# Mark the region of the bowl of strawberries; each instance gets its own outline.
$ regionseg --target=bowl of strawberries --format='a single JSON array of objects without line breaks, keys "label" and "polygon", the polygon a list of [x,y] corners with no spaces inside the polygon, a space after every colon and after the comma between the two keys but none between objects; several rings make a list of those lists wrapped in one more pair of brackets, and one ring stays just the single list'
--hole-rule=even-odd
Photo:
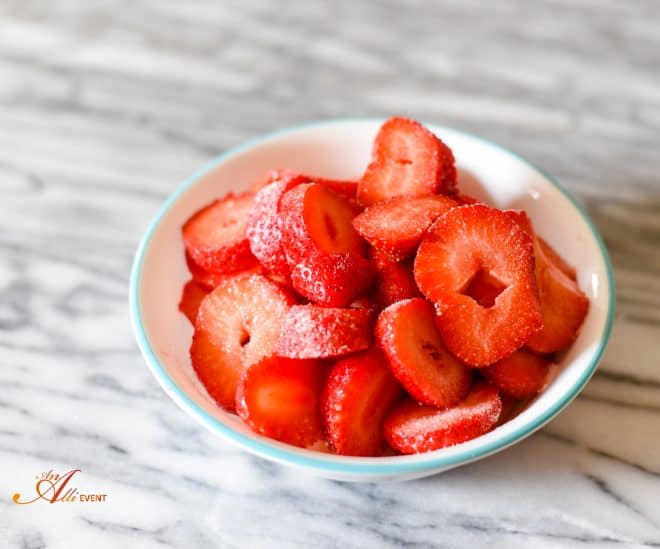
[{"label": "bowl of strawberries", "polygon": [[343,120],[315,123],[270,134],[228,151],[183,183],[163,205],[140,242],[131,273],[130,310],[137,341],[148,365],[162,387],[180,407],[208,429],[253,454],[328,478],[356,481],[414,478],[429,475],[488,456],[533,433],[567,406],[593,374],[609,337],[614,311],[614,283],[607,251],[594,225],[575,200],[549,176],[514,153],[478,137],[456,130],[397,117],[386,120]]}]

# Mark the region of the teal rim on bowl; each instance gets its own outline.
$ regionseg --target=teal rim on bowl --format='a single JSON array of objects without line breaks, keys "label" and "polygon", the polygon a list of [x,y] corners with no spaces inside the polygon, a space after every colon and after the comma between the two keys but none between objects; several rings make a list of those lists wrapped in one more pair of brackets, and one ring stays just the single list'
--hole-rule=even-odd
[{"label": "teal rim on bowl", "polygon": [[242,448],[261,456],[282,463],[290,463],[322,472],[359,475],[392,476],[449,468],[482,458],[503,449],[528,436],[550,421],[573,400],[593,375],[609,340],[613,323],[615,306],[615,285],[612,267],[608,252],[598,231],[585,211],[571,195],[549,174],[516,153],[498,144],[468,132],[435,124],[429,126],[454,132],[481,142],[509,154],[539,173],[559,191],[577,211],[588,227],[598,245],[606,267],[609,293],[606,320],[592,360],[572,386],[539,417],[502,437],[483,443],[479,447],[461,449],[461,445],[456,446],[457,451],[450,455],[434,455],[439,451],[408,456],[358,458],[349,456],[339,456],[295,448],[289,450],[282,444],[272,444],[236,431],[210,414],[191,399],[174,381],[156,355],[147,336],[143,325],[139,297],[143,259],[152,237],[162,218],[177,200],[204,175],[229,158],[267,141],[305,129],[332,124],[369,122],[378,123],[380,119],[358,118],[311,122],[276,131],[252,139],[226,151],[200,169],[178,186],[161,207],[149,225],[137,249],[130,276],[129,303],[131,320],[139,347],[152,372],[160,384],[173,400],[206,427]]}]

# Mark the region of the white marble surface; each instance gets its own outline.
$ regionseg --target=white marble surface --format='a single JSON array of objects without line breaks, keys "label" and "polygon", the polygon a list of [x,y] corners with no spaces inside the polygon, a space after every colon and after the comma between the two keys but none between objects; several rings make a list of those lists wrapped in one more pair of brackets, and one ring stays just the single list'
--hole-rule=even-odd
[{"label": "white marble surface", "polygon": [[[660,65],[660,6],[654,0],[626,2],[607,0],[401,2],[389,1],[280,3],[258,0],[229,2],[34,0],[1,0],[0,13],[0,546],[9,548],[224,547],[660,547]],[[596,377],[572,405],[539,434],[491,458],[433,478],[401,484],[351,485],[303,477],[230,448],[196,425],[165,396],[142,362],[129,327],[126,298],[129,267],[138,239],[161,202],[185,176],[224,149],[254,135],[299,122],[337,116],[386,115],[400,113],[477,132],[520,152],[555,175],[584,201],[610,247],[618,285],[618,310],[613,338]],[[74,484],[82,491],[109,494],[106,503],[14,505],[12,493],[30,494],[38,472],[81,468]]]}]

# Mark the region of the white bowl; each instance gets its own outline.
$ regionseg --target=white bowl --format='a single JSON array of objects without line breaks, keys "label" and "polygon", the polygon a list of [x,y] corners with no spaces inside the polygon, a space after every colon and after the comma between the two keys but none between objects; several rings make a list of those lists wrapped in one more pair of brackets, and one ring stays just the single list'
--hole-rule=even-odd
[{"label": "white bowl", "polygon": [[543,393],[515,418],[481,437],[459,445],[420,455],[371,458],[345,457],[301,449],[255,434],[235,416],[222,410],[212,401],[196,378],[188,354],[192,331],[189,321],[176,310],[181,289],[188,278],[181,235],[181,225],[197,209],[229,191],[241,191],[268,168],[285,167],[328,178],[358,178],[369,161],[373,139],[383,120],[359,120],[326,121],[288,129],[252,140],[223,154],[184,182],[164,204],[147,230],[136,253],[131,276],[130,295],[131,316],[138,343],[148,365],[167,394],[186,412],[211,431],[247,451],[273,461],[328,478],[355,481],[372,481],[384,479],[406,479],[431,475],[490,455],[526,437],[552,419],[578,394],[595,370],[609,337],[614,311],[614,282],[607,251],[595,227],[574,199],[549,176],[514,153],[481,138],[442,126],[426,125],[453,149],[459,171],[459,184],[464,191],[500,208],[521,208],[527,211],[539,233],[577,269],[579,285],[591,300],[590,309],[579,336],[571,348],[561,356],[557,374]]}]

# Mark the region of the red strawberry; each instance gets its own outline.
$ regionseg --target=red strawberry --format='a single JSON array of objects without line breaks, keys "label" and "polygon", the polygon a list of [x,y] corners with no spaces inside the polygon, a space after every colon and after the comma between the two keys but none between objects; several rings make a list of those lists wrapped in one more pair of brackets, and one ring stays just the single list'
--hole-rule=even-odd
[{"label": "red strawberry", "polygon": [[356,211],[349,203],[320,184],[311,183],[298,186],[290,190],[282,197],[281,204],[283,245],[290,267],[294,266],[305,258],[309,258],[317,254],[342,253],[352,252],[361,255],[365,248],[364,243],[351,224]]},{"label": "red strawberry", "polygon": [[550,263],[551,263],[561,271],[569,278],[575,282],[577,281],[576,271],[574,267],[567,263],[555,249],[542,238],[537,236],[535,240],[535,244],[545,256]]},{"label": "red strawberry", "polygon": [[201,303],[208,293],[206,289],[193,280],[189,280],[184,286],[178,308],[190,321],[194,325],[198,310]]},{"label": "red strawberry", "polygon": [[358,182],[357,181],[345,180],[338,180],[316,177],[318,176],[309,176],[309,180],[324,186],[339,196],[348,200],[352,205],[356,199]]},{"label": "red strawberry", "polygon": [[453,155],[450,149],[432,133],[417,122],[404,118],[391,118],[382,125],[375,139],[372,156],[372,160],[358,185],[358,200],[366,206],[397,196],[417,196],[442,192],[452,192],[456,184],[456,172]]},{"label": "red strawberry", "polygon": [[272,353],[280,331],[280,325],[290,305],[294,304],[294,299],[277,285],[263,276],[239,274],[225,279],[202,301],[198,314],[190,352],[193,367],[210,395],[225,409],[233,411],[235,403],[235,393],[239,378],[245,368]]},{"label": "red strawberry", "polygon": [[415,282],[412,266],[406,263],[389,261],[386,265],[382,262],[376,279],[375,288],[375,299],[380,309],[382,309],[398,301],[422,296]]},{"label": "red strawberry", "polygon": [[451,356],[444,346],[434,322],[435,315],[432,305],[423,298],[416,298],[397,302],[381,312],[376,325],[376,338],[388,359],[390,368],[394,375],[412,397],[423,403],[442,408],[454,405],[466,396],[469,390],[472,378],[471,370]]},{"label": "red strawberry", "polygon": [[552,353],[568,347],[575,339],[589,309],[589,300],[579,288],[575,279],[575,270],[563,260],[559,254],[540,238],[536,236],[530,220],[524,212],[507,211],[506,213],[517,221],[531,237],[534,243],[535,265],[535,277],[539,295],[543,324],[543,328],[531,336],[527,342],[527,347],[538,353]]},{"label": "red strawberry", "polygon": [[185,256],[187,267],[194,281],[209,291],[213,289],[218,285],[220,281],[227,277],[227,275],[222,273],[217,273],[205,270],[195,263],[187,252]]},{"label": "red strawberry", "polygon": [[496,388],[481,383],[475,385],[466,398],[455,407],[442,410],[433,407],[421,405],[411,400],[405,401],[388,414],[384,422],[384,431],[387,442],[395,449],[406,454],[422,453],[458,444],[473,439],[486,433],[494,427],[497,422],[502,409],[502,404]]},{"label": "red strawberry", "polygon": [[386,365],[386,359],[376,347],[337,361],[330,370],[322,398],[322,409],[328,439],[338,454],[344,455],[365,456],[380,456],[385,446],[382,430],[382,420],[391,407],[403,396],[403,390],[392,375]]},{"label": "red strawberry", "polygon": [[304,258],[292,269],[291,278],[293,288],[301,295],[317,304],[332,307],[346,307],[365,291],[371,284],[375,275],[375,269],[371,262],[361,256],[354,253],[345,253],[323,254],[317,253]]},{"label": "red strawberry", "polygon": [[329,308],[311,305],[297,305],[290,308],[284,318],[276,347],[276,354],[285,357],[302,359],[307,358],[325,358],[336,357],[368,348],[371,341],[371,332],[372,316],[370,310],[355,308]]},{"label": "red strawberry", "polygon": [[265,269],[286,280],[290,277],[290,269],[282,243],[282,221],[279,211],[281,198],[290,189],[306,181],[301,176],[285,175],[280,179],[275,181],[262,188],[255,196],[254,205],[249,215],[246,227],[246,233],[251,251]]},{"label": "red strawberry", "polygon": [[[185,256],[187,267],[194,281],[208,292],[214,289],[224,279],[234,276],[240,273],[218,273],[204,270],[194,262],[186,252]],[[247,269],[239,271],[243,274],[262,274],[263,270],[259,264],[256,264]]]},{"label": "red strawberry", "polygon": [[296,360],[278,357],[266,357],[245,370],[239,382],[236,397],[236,409],[239,416],[256,432],[283,442],[302,447],[309,447],[323,439],[322,417],[320,411],[320,398],[326,371],[320,362],[311,360]]},{"label": "red strawberry", "polygon": [[540,392],[546,382],[550,364],[545,358],[522,349],[492,365],[480,370],[483,375],[503,393],[519,399],[529,398]]},{"label": "red strawberry", "polygon": [[385,251],[392,257],[405,258],[414,252],[427,230],[438,217],[450,209],[457,206],[456,202],[449,197],[438,195],[438,196],[398,197],[372,205],[353,219],[353,225],[359,234],[377,249]]},{"label": "red strawberry", "polygon": [[540,299],[543,329],[532,335],[526,342],[527,347],[536,352],[543,353],[552,353],[566,348],[574,341],[585,318],[589,308],[589,300],[580,290],[575,282],[564,274],[561,270],[550,263],[537,246],[536,265],[536,276]]},{"label": "red strawberry", "polygon": [[[446,346],[456,356],[468,364],[479,367],[489,365],[503,358],[522,346],[542,325],[540,306],[534,276],[534,259],[531,239],[511,216],[504,212],[481,205],[469,205],[451,209],[436,221],[418,248],[414,269],[416,282],[423,294],[435,304],[438,317],[436,322]],[[484,308],[465,293],[472,278],[482,269],[498,280],[505,288],[498,296],[492,308]]]},{"label": "red strawberry", "polygon": [[240,195],[229,194],[222,199],[216,201],[203,208],[193,215],[184,225],[182,229],[186,251],[196,264],[207,271],[226,274],[238,272],[256,265],[257,261],[250,251],[249,245],[246,235],[246,224],[248,215],[252,206],[254,194],[250,193],[244,193]]}]

